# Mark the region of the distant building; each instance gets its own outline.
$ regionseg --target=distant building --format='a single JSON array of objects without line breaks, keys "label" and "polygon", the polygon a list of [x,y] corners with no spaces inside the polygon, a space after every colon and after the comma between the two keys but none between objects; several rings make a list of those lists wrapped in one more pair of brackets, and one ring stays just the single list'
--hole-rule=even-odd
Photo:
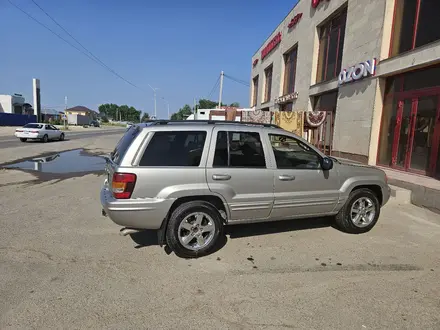
[{"label": "distant building", "polygon": [[85,116],[89,117],[93,119],[97,118],[98,114],[97,112],[88,108],[84,106],[76,106],[65,110],[66,115],[78,115]]},{"label": "distant building", "polygon": [[43,108],[41,112],[42,117],[42,121],[48,121],[57,120],[61,120],[63,116],[64,112],[59,111],[54,109],[44,108]]},{"label": "distant building", "polygon": [[13,95],[0,95],[0,113],[21,114],[25,114],[25,98],[20,94],[15,94]]}]

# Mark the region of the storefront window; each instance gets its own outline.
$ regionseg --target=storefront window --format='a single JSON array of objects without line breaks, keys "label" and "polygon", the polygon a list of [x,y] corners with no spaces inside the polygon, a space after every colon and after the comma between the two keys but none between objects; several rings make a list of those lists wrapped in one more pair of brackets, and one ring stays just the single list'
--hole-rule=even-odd
[{"label": "storefront window", "polygon": [[266,78],[265,87],[265,93],[264,102],[266,102],[270,101],[271,97],[272,80],[273,66],[271,65],[266,69],[265,70],[265,80]]},{"label": "storefront window", "polygon": [[379,141],[378,164],[410,172],[432,176],[438,176],[436,170],[439,166],[438,149],[440,134],[440,123],[438,119],[440,115],[440,65],[409,72],[393,77],[388,78],[385,89],[385,99]]},{"label": "storefront window", "polygon": [[328,23],[320,27],[318,68],[317,77],[317,83],[330,80],[337,77],[341,69],[342,57],[345,34],[345,27],[346,23],[347,9],[345,8],[342,12]]},{"label": "storefront window", "polygon": [[379,144],[379,148],[378,163],[382,165],[390,166],[391,164],[392,150],[394,138],[394,131],[396,124],[397,108],[397,104],[396,99],[390,97],[386,99],[384,104],[382,120],[380,135]]},{"label": "storefront window", "polygon": [[253,99],[252,106],[256,106],[257,105],[258,95],[258,81],[259,77],[257,74],[257,76],[253,78]]},{"label": "storefront window", "polygon": [[330,155],[332,153],[333,147],[334,121],[336,112],[338,92],[333,92],[325,93],[313,98],[313,107],[315,111],[324,111],[324,117],[320,114],[315,117],[320,124],[318,126],[312,125],[306,120],[305,127],[308,140],[326,154]]},{"label": "storefront window", "polygon": [[284,95],[292,93],[295,91],[295,78],[296,74],[297,56],[297,47],[286,54],[284,55],[285,65],[284,87],[283,93]]},{"label": "storefront window", "polygon": [[394,16],[393,33],[390,56],[394,56],[413,49],[430,43],[435,41],[440,40],[440,21],[438,18],[440,11],[440,1],[434,0],[398,0],[396,4]]},{"label": "storefront window", "polygon": [[291,103],[282,104],[280,108],[280,111],[292,111],[293,109],[293,103],[289,102]]}]

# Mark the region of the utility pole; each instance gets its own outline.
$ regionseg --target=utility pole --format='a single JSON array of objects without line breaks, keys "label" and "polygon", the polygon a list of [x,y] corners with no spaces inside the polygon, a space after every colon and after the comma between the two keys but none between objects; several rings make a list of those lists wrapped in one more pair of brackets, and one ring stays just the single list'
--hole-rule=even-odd
[{"label": "utility pole", "polygon": [[194,98],[194,120],[198,120],[198,116],[197,105],[197,98]]},{"label": "utility pole", "polygon": [[170,117],[170,108],[169,103],[163,96],[162,98],[166,104],[167,106],[167,118],[169,121]]},{"label": "utility pole", "polygon": [[154,96],[154,119],[157,119],[157,114],[156,99],[156,93],[157,95],[156,91],[160,88],[154,88],[150,85],[148,84],[149,87],[153,90]]},{"label": "utility pole", "polygon": [[225,72],[221,71],[220,80],[220,84],[219,101],[218,106],[219,110],[221,108],[222,100],[223,84],[224,73]]},{"label": "utility pole", "polygon": [[65,109],[63,118],[64,120],[64,129],[66,129],[67,113],[67,106],[68,98],[69,97],[65,96]]}]

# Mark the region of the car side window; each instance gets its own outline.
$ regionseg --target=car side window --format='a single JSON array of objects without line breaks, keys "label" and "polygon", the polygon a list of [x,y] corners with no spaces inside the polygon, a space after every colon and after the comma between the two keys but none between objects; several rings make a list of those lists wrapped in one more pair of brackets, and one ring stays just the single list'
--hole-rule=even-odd
[{"label": "car side window", "polygon": [[159,132],[155,132],[144,152],[139,164],[139,166],[154,167],[158,167],[162,166],[167,167],[196,167],[200,165],[200,163],[206,138],[206,131],[163,131]]},{"label": "car side window", "polygon": [[270,142],[275,156],[276,164],[278,169],[317,169],[321,168],[320,158],[318,154],[306,144],[298,140],[288,136],[273,134],[269,134]]},{"label": "car side window", "polygon": [[260,134],[256,132],[223,131],[219,131],[217,135],[216,147],[214,156],[213,167],[224,167],[247,168],[266,168],[265,158],[263,148],[261,141]]},{"label": "car side window", "polygon": [[51,130],[51,129],[50,125],[45,125],[45,129],[47,130]]}]

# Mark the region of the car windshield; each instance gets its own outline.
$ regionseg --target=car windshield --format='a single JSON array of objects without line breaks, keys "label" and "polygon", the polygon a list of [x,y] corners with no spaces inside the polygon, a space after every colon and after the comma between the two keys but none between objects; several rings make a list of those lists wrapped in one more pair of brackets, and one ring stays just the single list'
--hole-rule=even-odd
[{"label": "car windshield", "polygon": [[26,125],[22,127],[24,128],[30,128],[37,129],[41,129],[43,125],[39,124],[26,124]]}]

